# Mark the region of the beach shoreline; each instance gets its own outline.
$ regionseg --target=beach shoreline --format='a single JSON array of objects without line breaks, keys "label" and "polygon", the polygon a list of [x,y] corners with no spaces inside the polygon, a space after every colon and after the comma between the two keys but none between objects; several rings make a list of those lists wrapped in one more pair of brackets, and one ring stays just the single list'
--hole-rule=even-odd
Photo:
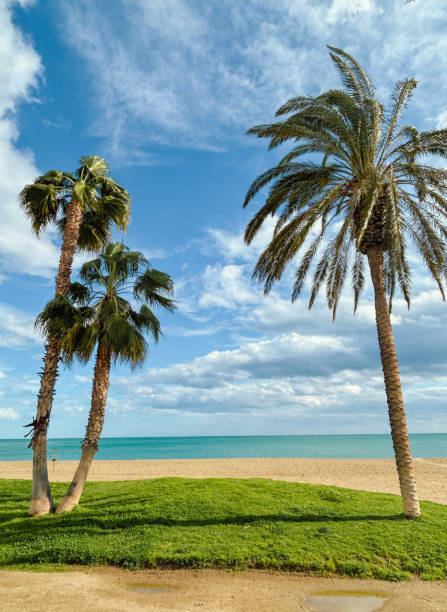
[{"label": "beach shoreline", "polygon": [[[329,485],[361,490],[400,494],[394,459],[342,459],[276,458],[234,458],[214,459],[108,460],[94,460],[89,476],[89,481],[113,481],[170,477],[203,478],[264,478],[294,482]],[[420,499],[447,505],[447,458],[419,458],[415,460],[416,477]],[[0,461],[0,478],[32,479],[32,461]],[[78,461],[49,461],[49,476],[51,482],[66,482],[72,479]]]}]

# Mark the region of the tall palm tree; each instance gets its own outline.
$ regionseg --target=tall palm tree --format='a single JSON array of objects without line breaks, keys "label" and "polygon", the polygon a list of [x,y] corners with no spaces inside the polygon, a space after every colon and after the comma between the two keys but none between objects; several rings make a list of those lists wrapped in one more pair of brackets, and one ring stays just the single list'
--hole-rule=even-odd
[{"label": "tall palm tree", "polygon": [[[25,186],[20,195],[20,204],[31,219],[33,231],[39,235],[44,228],[52,223],[56,223],[62,235],[62,245],[56,282],[55,295],[60,296],[66,295],[70,284],[70,278],[73,259],[77,244],[80,250],[98,251],[109,238],[111,225],[115,224],[119,229],[125,230],[128,222],[131,201],[128,193],[112,179],[106,160],[96,156],[87,156],[80,159],[81,166],[72,174],[53,170],[38,178],[31,184]],[[48,513],[53,505],[48,477],[47,462],[47,434],[57,374],[60,350],[60,346],[56,338],[49,336],[46,343],[36,417],[30,425],[32,437],[30,444],[33,449],[33,481],[32,496],[29,513],[34,516]]]},{"label": "tall palm tree", "polygon": [[[151,308],[160,307],[172,311],[176,308],[173,299],[173,282],[167,274],[151,268],[142,253],[134,251],[119,243],[110,243],[104,249],[101,256],[83,265],[80,274],[83,284],[77,283],[72,285],[67,297],[58,298],[50,302],[38,318],[38,324],[45,333],[56,336],[62,345],[62,357],[67,364],[74,359],[87,363],[96,347],[96,357],[89,418],[82,447],[82,456],[72,482],[66,495],[58,506],[56,513],[68,511],[77,505],[79,500],[100,439],[104,419],[112,361],[130,362],[132,369],[143,363],[147,353],[147,343],[143,334],[148,333],[157,343],[161,334],[159,321]],[[127,297],[131,297],[135,300],[143,303],[137,312]]]},{"label": "tall palm tree", "polygon": [[291,99],[277,111],[276,115],[287,117],[272,124],[253,127],[247,133],[270,139],[270,149],[291,140],[295,145],[276,165],[259,176],[248,190],[244,206],[266,185],[271,184],[265,203],[246,226],[245,241],[250,244],[268,215],[279,215],[272,239],[258,259],[253,274],[268,293],[276,280],[280,279],[287,264],[301,253],[292,294],[292,302],[302,293],[311,263],[317,258],[310,291],[309,309],[322,286],[326,284],[326,298],[334,318],[343,287],[350,271],[354,297],[354,313],[365,283],[365,263],[368,263],[374,290],[376,322],[393,443],[405,516],[413,518],[420,516],[413,462],[411,455],[398,364],[390,318],[393,294],[398,286],[410,307],[410,268],[406,253],[410,242],[437,283],[443,298],[447,261],[446,239],[447,235],[447,171],[430,166],[426,157],[433,155],[447,157],[447,129],[419,132],[415,127],[400,124],[400,118],[416,85],[414,78],[397,83],[389,111],[385,112],[365,71],[355,59],[340,49],[329,47],[331,57],[341,75],[343,88],[325,92],[315,97],[302,96]]}]

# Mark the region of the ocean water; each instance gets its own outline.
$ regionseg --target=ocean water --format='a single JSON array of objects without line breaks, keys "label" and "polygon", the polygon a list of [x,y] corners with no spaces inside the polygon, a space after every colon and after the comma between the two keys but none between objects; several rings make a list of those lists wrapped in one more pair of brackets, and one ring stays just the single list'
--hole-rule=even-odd
[{"label": "ocean water", "polygon": [[[338,458],[393,458],[392,438],[388,435],[373,434],[375,435],[304,435],[274,436],[214,436],[192,437],[150,437],[102,438],[96,458],[108,460],[212,458],[273,457]],[[413,457],[447,457],[447,434],[410,434]],[[81,439],[69,438],[48,440],[48,456],[50,460],[55,453],[57,460],[77,460],[80,456]],[[27,447],[29,441],[22,439],[0,439],[0,460],[7,461],[32,459],[32,452]]]}]

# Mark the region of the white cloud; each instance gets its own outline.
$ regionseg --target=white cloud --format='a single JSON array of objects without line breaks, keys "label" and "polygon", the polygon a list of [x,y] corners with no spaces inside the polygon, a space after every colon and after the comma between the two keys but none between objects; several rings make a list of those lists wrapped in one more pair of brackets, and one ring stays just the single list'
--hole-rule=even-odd
[{"label": "white cloud", "polygon": [[446,108],[439,113],[437,117],[437,123],[436,127],[439,129],[443,129],[446,127],[447,121],[447,108]]},{"label": "white cloud", "polygon": [[[14,2],[0,4],[0,29],[2,33],[0,45],[1,60],[0,65],[0,161],[0,203],[2,218],[0,226],[0,258],[2,270],[7,275],[16,272],[52,277],[58,258],[58,252],[49,237],[39,240],[32,234],[29,223],[18,205],[18,195],[23,186],[33,180],[39,173],[35,166],[30,152],[20,150],[14,145],[18,135],[14,115],[19,103],[32,101],[32,91],[36,88],[42,69],[40,58],[12,21],[11,12]],[[22,2],[23,6],[28,3]]]},{"label": "white cloud", "polygon": [[146,258],[150,261],[153,259],[164,259],[168,257],[169,253],[164,249],[159,248],[155,248],[153,249],[140,249],[143,253]]},{"label": "white cloud", "polygon": [[19,415],[14,409],[10,408],[0,408],[0,419],[11,420],[15,420],[19,418]]},{"label": "white cloud", "polygon": [[29,43],[25,40],[18,28],[13,24],[11,16],[11,9],[17,2],[10,1],[0,6],[0,21],[2,29],[1,50],[2,61],[1,65],[2,87],[0,91],[0,115],[4,115],[6,111],[14,111],[17,103],[21,101],[30,99],[32,89],[36,87],[41,68],[40,58]]},{"label": "white cloud", "polygon": [[91,382],[91,378],[81,375],[75,375],[74,377],[77,382],[83,383],[87,383]]},{"label": "white cloud", "polygon": [[[208,229],[206,240],[202,245],[203,252],[208,255],[212,255],[228,263],[207,264],[199,283],[191,284],[197,297],[197,304],[193,307],[191,297],[189,310],[218,308],[240,311],[236,316],[242,319],[251,318],[252,305],[258,306],[263,303],[262,290],[251,278],[254,264],[259,255],[271,239],[276,222],[276,218],[268,217],[253,241],[248,247],[244,242],[242,232],[235,233],[227,230],[212,228]],[[294,310],[289,301],[284,301],[284,308],[289,312]],[[249,308],[250,312],[246,313],[245,308]]]},{"label": "white cloud", "polygon": [[[317,431],[362,433],[367,426],[370,431],[388,431],[387,412],[377,339],[372,291],[369,283],[356,315],[352,314],[353,302],[349,286],[341,300],[337,319],[334,325],[326,304],[323,291],[312,310],[308,312],[306,296],[292,304],[289,299],[294,265],[267,298],[250,278],[254,262],[272,230],[270,226],[259,245],[246,253],[241,233],[212,229],[207,232],[208,243],[201,244],[202,254],[217,257],[218,262],[207,266],[195,282],[182,280],[194,297],[189,304],[204,332],[229,332],[235,348],[219,348],[193,360],[147,371],[130,379],[117,379],[112,382],[116,412],[120,413],[120,402],[126,403],[126,410],[155,415],[171,413],[194,419],[216,419],[232,431],[230,423],[237,421],[239,430],[248,414],[266,430],[267,424],[276,432],[286,433],[294,423],[303,434]],[[413,307],[409,313],[403,299],[395,299],[393,321],[401,369],[409,426],[412,431],[441,431],[447,427],[442,398],[445,394],[445,331],[447,310],[432,282],[428,282],[419,264],[415,264]],[[174,327],[168,330],[171,334],[186,335]],[[244,334],[252,334],[252,339],[243,339]],[[428,417],[423,421],[421,409]],[[426,405],[430,401],[429,418]]]},{"label": "white cloud", "polygon": [[[176,364],[162,368],[153,368],[130,378],[116,378],[112,381],[113,409],[115,413],[130,412],[159,414],[176,413],[193,417],[211,415],[216,418],[256,418],[258,423],[271,423],[274,432],[286,433],[284,422],[288,422],[303,433],[322,431],[329,433],[364,433],[366,426],[371,431],[389,431],[383,378],[377,354],[373,360],[364,350],[369,348],[357,343],[356,339],[335,335],[314,334],[310,336],[292,333],[265,340],[246,343],[233,350],[217,350],[188,362]],[[417,372],[404,368],[402,379],[410,431],[443,431],[447,425],[444,402],[447,380],[443,371],[438,374]]]},{"label": "white cloud", "polygon": [[[359,361],[359,350],[350,340],[334,335],[330,336],[322,335],[305,335],[293,332],[269,339],[245,344],[237,349],[221,351],[213,351],[204,357],[199,357],[189,364],[182,364],[171,366],[165,370],[161,369],[152,372],[161,383],[168,382],[189,381],[190,385],[195,378],[202,384],[208,385],[213,379],[218,386],[225,381],[228,373],[233,377],[237,371],[238,377],[247,378],[262,375],[268,377],[286,377],[295,375],[297,371],[307,371],[307,364],[311,356],[318,355],[322,371],[332,367],[332,361],[335,355],[354,356],[355,360]],[[217,371],[219,376],[214,376]]]},{"label": "white cloud", "polygon": [[[384,404],[383,380],[381,375],[372,290],[369,280],[356,315],[353,315],[353,300],[348,282],[340,304],[335,324],[327,307],[323,290],[311,312],[307,307],[308,294],[293,304],[289,300],[295,266],[290,265],[283,279],[266,298],[250,278],[255,260],[272,230],[271,226],[260,244],[248,254],[244,249],[241,232],[208,230],[208,243],[202,251],[218,258],[218,263],[207,266],[198,283],[189,285],[197,295],[193,310],[199,315],[206,312],[208,327],[229,333],[234,345],[241,343],[237,349],[214,351],[193,361],[148,371],[133,391],[136,405],[164,410],[195,411],[212,414],[264,410],[266,417],[280,407],[294,407],[304,417],[308,406],[320,402],[331,410],[331,416],[357,410],[359,402],[374,415],[375,406]],[[418,262],[414,260],[414,283],[412,309],[408,311],[405,301],[399,298],[395,299],[392,317],[405,392],[411,419],[424,404],[424,389],[430,390],[430,397],[434,394],[432,381],[447,367],[444,339],[447,320],[446,305]],[[416,374],[422,377],[419,390],[414,389],[414,378]],[[443,384],[438,399],[429,410],[441,404]],[[420,420],[409,421],[422,430]],[[244,334],[255,336],[251,341],[244,340]],[[437,426],[447,422],[440,417]]]},{"label": "white cloud", "polygon": [[68,130],[72,127],[72,125],[71,121],[62,118],[58,120],[51,120],[43,118],[42,121],[41,119],[43,125],[57,129]]},{"label": "white cloud", "polygon": [[221,328],[220,326],[205,326],[193,328],[189,327],[177,326],[173,326],[169,325],[163,327],[164,333],[166,335],[171,335],[185,337],[191,337],[206,336],[213,335],[219,332]]},{"label": "white cloud", "polygon": [[40,344],[42,341],[40,337],[36,332],[34,328],[34,318],[6,304],[0,303],[0,346],[12,348],[23,348],[35,343]]},{"label": "white cloud", "polygon": [[327,14],[327,21],[332,24],[338,21],[339,22],[357,16],[362,13],[366,13],[376,11],[382,13],[382,10],[379,11],[375,5],[374,0],[333,0]]},{"label": "white cloud", "polygon": [[[193,147],[219,151],[235,138],[239,139],[249,125],[258,119],[262,99],[264,107],[262,114],[265,118],[285,99],[295,92],[300,83],[308,52],[297,45],[296,37],[280,23],[270,23],[264,19],[263,6],[231,6],[224,3],[208,3],[205,11],[196,4],[173,0],[149,3],[142,0],[130,0],[117,7],[120,16],[116,23],[90,2],[63,3],[63,14],[71,33],[68,41],[86,61],[94,77],[92,100],[101,119],[94,124],[95,131],[108,139],[117,156],[124,145],[131,154],[149,141],[185,147]],[[106,64],[109,70],[97,69]],[[108,132],[101,131],[106,124]]]},{"label": "white cloud", "polygon": [[239,305],[244,304],[256,303],[259,299],[258,295],[253,291],[250,285],[247,281],[245,271],[245,266],[216,264],[207,266],[203,275],[204,290],[199,299],[199,306],[203,308],[217,307],[228,308],[235,308]]},{"label": "white cloud", "polygon": [[73,413],[78,414],[84,412],[86,409],[86,405],[74,404],[70,402],[70,403],[64,405],[63,408],[64,412],[69,413]]},{"label": "white cloud", "polygon": [[[286,421],[297,424],[306,431],[326,429],[334,422],[345,431],[353,431],[350,412],[354,407],[363,425],[370,419],[379,430],[386,430],[386,408],[382,377],[373,370],[342,369],[347,362],[360,364],[359,351],[340,337],[306,336],[291,333],[265,341],[248,343],[233,351],[215,351],[187,363],[151,369],[135,378],[129,379],[122,378],[113,382],[114,410],[121,412],[120,403],[127,403],[124,409],[146,413],[160,414],[169,412],[192,416],[205,415],[236,417],[258,418],[260,423],[274,423],[275,431]],[[306,364],[316,360],[321,364],[320,375],[311,374]],[[382,412],[377,412],[377,405],[382,407]]]},{"label": "white cloud", "polygon": [[[446,86],[442,78],[447,62],[447,42],[441,24],[445,22],[446,8],[444,0],[427,0],[406,5],[402,2],[389,3],[384,0],[325,0],[318,3],[308,0],[293,3],[288,0],[254,0],[238,3],[207,2],[205,6],[180,0],[149,2],[145,0],[128,0],[114,4],[114,11],[105,13],[99,3],[81,0],[75,4],[66,0],[61,3],[64,21],[63,36],[86,62],[93,79],[92,103],[95,135],[101,134],[124,163],[129,157],[153,163],[153,156],[142,150],[148,144],[156,142],[178,147],[195,147],[217,151],[242,138],[247,127],[271,118],[278,105],[294,95],[315,93],[338,84],[337,74],[332,66],[325,46],[328,42],[355,54],[364,63],[380,90],[388,95],[395,81],[413,74],[422,81],[415,102],[426,118],[438,117]],[[66,27],[70,32],[70,38],[65,36]]]},{"label": "white cloud", "polygon": [[[206,250],[211,253],[218,253],[223,259],[231,262],[238,261],[248,261],[252,263],[259,255],[271,239],[277,219],[278,218],[269,216],[265,221],[254,238],[250,245],[245,244],[243,236],[243,232],[235,233],[227,230],[215,228],[209,228],[207,233],[211,241]],[[250,206],[250,210],[252,214],[258,209],[261,204],[255,201]]]}]

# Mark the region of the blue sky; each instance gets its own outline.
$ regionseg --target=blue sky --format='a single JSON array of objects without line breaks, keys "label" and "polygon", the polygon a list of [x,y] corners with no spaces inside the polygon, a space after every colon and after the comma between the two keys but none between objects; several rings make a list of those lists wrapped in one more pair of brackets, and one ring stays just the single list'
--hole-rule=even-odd
[{"label": "blue sky", "polygon": [[[34,317],[54,291],[53,282],[58,259],[58,238],[51,229],[38,241],[17,205],[17,192],[38,174],[53,168],[73,170],[80,155],[98,154],[107,158],[117,179],[133,196],[132,222],[124,241],[131,247],[144,251],[154,265],[174,276],[179,310],[173,315],[161,315],[165,336],[136,374],[121,366],[113,370],[104,435],[192,435],[346,433],[379,433],[389,431],[370,291],[365,294],[357,315],[352,315],[352,295],[346,290],[335,325],[322,297],[310,313],[304,300],[292,305],[289,299],[293,265],[268,298],[250,279],[254,261],[271,234],[271,223],[248,249],[241,240],[243,228],[262,199],[262,193],[247,211],[240,208],[246,191],[255,176],[275,163],[277,153],[267,153],[265,143],[244,136],[247,127],[270,120],[279,105],[296,94],[316,94],[339,83],[325,46],[328,42],[353,54],[364,64],[386,101],[396,80],[412,75],[420,82],[406,119],[421,129],[446,125],[447,6],[443,0],[381,2],[377,0],[256,0],[246,1],[126,0],[28,1],[0,0],[0,202],[3,220],[0,231],[0,437],[21,437],[22,427],[34,415],[43,340],[33,330]],[[447,432],[445,401],[447,389],[446,306],[415,258],[412,311],[396,299],[393,320],[400,361],[410,432]],[[88,414],[92,364],[60,372],[50,436],[82,436]]]}]

